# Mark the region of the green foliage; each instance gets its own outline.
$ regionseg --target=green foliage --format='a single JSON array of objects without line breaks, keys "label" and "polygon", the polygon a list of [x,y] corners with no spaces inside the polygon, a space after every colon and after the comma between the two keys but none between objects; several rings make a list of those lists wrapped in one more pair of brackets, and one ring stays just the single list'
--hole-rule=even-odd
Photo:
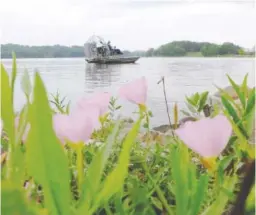
[{"label": "green foliage", "polygon": [[234,54],[235,55],[239,54],[239,50],[241,50],[241,47],[238,46],[234,44],[229,42],[226,42],[224,43],[220,46],[219,53],[222,55]]},{"label": "green foliage", "polygon": [[[240,173],[242,168],[246,163],[255,158],[254,153],[254,147],[249,140],[253,126],[255,107],[255,88],[247,90],[247,75],[241,85],[235,83],[232,79],[228,77],[238,96],[239,103],[223,92],[222,97],[222,107],[214,110],[216,114],[223,110],[232,124],[234,133],[225,152],[211,163],[214,167],[207,165],[212,160],[199,157],[189,149],[176,137],[171,137],[162,142],[158,140],[154,142],[150,141],[143,143],[140,137],[140,129],[145,120],[148,126],[151,112],[142,108],[138,119],[126,135],[120,135],[125,130],[121,120],[114,121],[115,111],[121,109],[113,97],[109,105],[110,113],[100,117],[102,127],[92,135],[93,143],[88,145],[69,143],[63,146],[56,136],[52,123],[52,115],[56,112],[65,114],[69,112],[68,107],[58,93],[53,97],[53,101],[49,102],[46,90],[40,75],[36,73],[32,90],[28,74],[24,73],[22,80],[22,89],[27,97],[27,101],[19,115],[19,124],[17,128],[14,126],[13,91],[15,85],[16,67],[15,57],[14,55],[12,78],[9,77],[3,65],[1,65],[1,90],[5,95],[2,99],[1,117],[4,123],[4,129],[7,133],[9,138],[7,143],[2,140],[1,143],[7,155],[7,163],[2,162],[2,214],[27,214],[62,215],[69,214],[74,215],[91,214],[95,215],[108,214],[133,214],[152,215],[157,214],[184,215],[206,215],[227,214],[233,206],[235,198],[239,191],[239,186],[244,176]],[[208,100],[208,92],[206,91],[186,98],[192,114],[199,115],[204,109]],[[246,202],[246,211],[251,213],[255,212],[253,191],[251,191]],[[30,127],[26,140],[20,144],[28,123]],[[21,185],[28,180],[28,185],[26,189]],[[56,111],[52,111],[50,103],[54,104]],[[98,140],[102,141],[100,145],[95,144]],[[32,93],[34,98],[29,101]]]},{"label": "green foliage", "polygon": [[84,50],[83,46],[72,46],[70,47],[58,45],[50,46],[27,46],[15,44],[3,44],[5,45],[1,45],[1,54],[2,58],[11,58],[12,56],[12,52],[16,53],[17,58],[48,58],[67,57],[84,57]]},{"label": "green foliage", "polygon": [[[190,56],[194,56],[196,52],[196,56],[207,56],[205,57],[224,55],[242,55],[247,54],[242,48],[234,44],[230,43],[224,43],[221,45],[216,44],[207,42],[202,42],[182,41],[174,41],[163,45],[156,49],[151,48],[145,52],[146,56],[186,56],[184,55]],[[201,55],[197,54],[201,52]]]},{"label": "green foliage", "polygon": [[69,109],[70,103],[69,101],[66,105],[65,102],[66,97],[61,98],[60,95],[61,94],[57,91],[56,95],[52,95],[54,94],[50,95],[52,96],[52,100],[51,98],[50,103],[52,103],[56,108],[58,113],[59,112],[63,114],[67,114],[69,113]]},{"label": "green foliage", "polygon": [[239,103],[235,102],[232,98],[222,91],[221,99],[224,106],[227,117],[231,119],[234,127],[234,130],[236,134],[243,143],[247,142],[246,141],[245,139],[249,140],[253,131],[253,125],[255,118],[255,88],[254,88],[248,92],[249,91],[246,85],[247,85],[247,76],[249,75],[246,75],[241,85],[237,84],[228,76],[229,81],[235,90],[237,94],[239,99]]},{"label": "green foliage", "polygon": [[29,205],[29,202],[25,200],[24,195],[24,194],[21,189],[21,187],[18,188],[13,184],[7,181],[2,181],[1,184],[2,187],[1,192],[1,210],[3,214],[10,215],[15,215],[13,214],[20,215],[24,215],[22,214],[31,215],[35,215],[39,214],[37,210]]},{"label": "green foliage", "polygon": [[211,44],[206,44],[208,45],[204,45],[201,49],[202,50],[200,50],[203,56],[216,56],[220,54],[219,51],[219,45]]},{"label": "green foliage", "polygon": [[45,204],[50,213],[55,214],[70,214],[69,204],[71,200],[70,195],[68,161],[65,155],[64,150],[59,141],[58,141],[52,126],[52,119],[51,110],[49,106],[47,95],[44,85],[38,73],[35,76],[34,99],[30,111],[29,120],[31,127],[28,135],[27,144],[27,156],[28,172],[36,181],[42,185],[45,198]]},{"label": "green foliage", "polygon": [[[223,43],[222,45],[218,45],[213,43],[205,42],[181,41],[175,41],[165,44],[164,44],[157,48],[151,48],[145,51],[130,51],[124,50],[123,53],[128,56],[134,55],[139,56],[149,56],[147,57],[156,56],[194,56],[198,57],[205,56],[214,56],[221,55],[225,56],[230,55],[241,55],[239,56],[248,55],[246,56],[256,54],[253,52],[246,52],[240,47],[232,43]],[[12,52],[15,52],[18,58],[59,58],[80,57],[84,57],[84,46],[64,46],[60,45],[46,46],[30,46],[14,44],[2,44],[1,47],[1,58],[12,58]]]},{"label": "green foliage", "polygon": [[196,93],[193,95],[189,97],[186,97],[186,100],[188,104],[192,106],[191,108],[193,108],[193,112],[197,112],[200,113],[203,109],[205,106],[207,102],[209,92],[207,91],[204,92],[200,94],[198,93]]}]

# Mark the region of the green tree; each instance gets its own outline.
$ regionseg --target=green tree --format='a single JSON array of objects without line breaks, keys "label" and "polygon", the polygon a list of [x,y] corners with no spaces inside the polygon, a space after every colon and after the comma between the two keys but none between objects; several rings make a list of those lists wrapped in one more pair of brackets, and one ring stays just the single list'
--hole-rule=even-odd
[{"label": "green tree", "polygon": [[232,43],[226,42],[224,43],[220,46],[219,54],[220,53],[222,55],[227,55],[229,54],[234,55],[239,54],[239,50],[243,49],[242,48]]},{"label": "green tree", "polygon": [[149,57],[151,56],[155,56],[154,55],[155,50],[152,48],[151,48],[147,50],[145,55]]},{"label": "green tree", "polygon": [[202,50],[200,50],[203,56],[215,56],[219,55],[219,46],[214,44],[206,44],[208,45],[204,45],[201,49]]}]

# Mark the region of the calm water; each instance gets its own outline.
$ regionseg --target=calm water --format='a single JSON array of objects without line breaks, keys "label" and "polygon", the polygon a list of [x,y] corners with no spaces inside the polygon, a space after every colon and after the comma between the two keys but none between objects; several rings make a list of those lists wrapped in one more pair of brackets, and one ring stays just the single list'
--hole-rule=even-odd
[{"label": "calm water", "polygon": [[[190,95],[198,90],[200,92],[208,90],[213,94],[216,90],[213,84],[223,87],[228,85],[226,74],[231,75],[235,81],[241,81],[246,73],[250,73],[248,81],[250,86],[254,86],[255,74],[255,63],[254,59],[238,58],[142,58],[138,60],[136,64],[110,65],[99,65],[87,64],[83,58],[77,58],[75,59],[18,59],[18,74],[17,83],[15,91],[15,107],[18,111],[23,105],[25,100],[20,85],[20,78],[25,68],[27,69],[32,81],[35,68],[40,72],[49,93],[54,93],[58,90],[61,94],[71,100],[73,105],[81,96],[95,92],[102,91],[108,91],[116,95],[117,89],[126,82],[142,76],[147,77],[149,87],[148,92],[148,104],[154,115],[152,121],[152,125],[164,124],[168,123],[166,116],[164,97],[162,89],[162,85],[157,84],[161,77],[165,75],[166,81],[167,94],[169,105],[172,106],[174,102],[178,102],[180,107],[184,107],[184,95]],[[122,111],[122,115],[129,116],[137,107],[124,101],[118,101],[122,104],[126,104]],[[11,70],[11,60],[1,60],[9,72]]]}]

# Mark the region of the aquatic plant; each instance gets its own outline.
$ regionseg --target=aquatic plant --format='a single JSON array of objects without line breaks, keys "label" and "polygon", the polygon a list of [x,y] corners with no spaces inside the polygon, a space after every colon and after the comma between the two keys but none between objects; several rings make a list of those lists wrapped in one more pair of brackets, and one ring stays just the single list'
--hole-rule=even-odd
[{"label": "aquatic plant", "polygon": [[[187,122],[179,127],[175,126],[175,136],[167,137],[164,142],[157,141],[153,142],[148,139],[145,145],[140,138],[140,128],[145,120],[148,124],[151,115],[146,106],[147,85],[146,78],[141,78],[121,87],[119,95],[137,105],[139,109],[137,119],[131,124],[131,128],[125,135],[121,135],[124,128],[122,119],[115,120],[112,114],[117,109],[122,109],[116,103],[116,99],[110,97],[110,93],[96,95],[92,98],[82,98],[72,111],[66,107],[59,94],[53,98],[52,104],[56,107],[51,107],[45,86],[38,72],[35,74],[33,88],[25,72],[22,81],[22,88],[28,100],[17,117],[14,112],[14,89],[16,77],[16,60],[14,54],[12,72],[10,76],[1,64],[1,96],[1,127],[8,138],[2,136],[1,140],[2,152],[1,156],[2,210],[3,214],[42,214],[46,215],[119,214],[163,214],[180,215],[253,214],[255,210],[254,201],[254,179],[253,168],[255,157],[254,151],[255,147],[251,139],[252,135],[255,109],[255,88],[247,92],[247,75],[242,85],[238,85],[229,77],[230,82],[239,96],[239,104],[222,91],[221,96],[222,106],[214,106],[212,111],[208,118],[200,114],[207,101],[208,93],[196,94],[192,103],[188,100],[196,113],[186,112],[197,117],[195,122]],[[178,121],[178,106],[174,105],[174,119],[176,126]],[[106,109],[109,104],[110,112]]]}]

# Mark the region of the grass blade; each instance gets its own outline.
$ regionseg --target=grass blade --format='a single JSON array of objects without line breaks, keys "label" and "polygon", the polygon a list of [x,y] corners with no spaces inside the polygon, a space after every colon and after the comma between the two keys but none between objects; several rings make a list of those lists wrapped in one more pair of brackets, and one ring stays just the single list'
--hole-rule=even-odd
[{"label": "grass blade", "polygon": [[192,208],[190,213],[191,215],[195,215],[199,214],[201,206],[203,202],[206,195],[208,186],[209,176],[205,174],[204,174],[202,175],[201,175],[197,183],[197,188],[195,193],[193,197],[192,205],[191,209]]},{"label": "grass blade", "polygon": [[21,87],[26,96],[27,100],[28,101],[29,101],[29,97],[31,93],[32,89],[32,88],[29,75],[28,76],[28,72],[26,69],[25,71],[22,78],[21,83]]},{"label": "grass blade", "polygon": [[207,91],[203,93],[202,94],[200,98],[199,103],[198,112],[201,112],[203,109],[205,105],[209,92]]},{"label": "grass blade", "polygon": [[240,119],[239,118],[235,110],[228,100],[222,96],[221,98],[222,102],[222,103],[230,115],[233,119],[235,123],[238,123]]},{"label": "grass blade", "polygon": [[246,138],[248,139],[249,137],[245,128],[242,123],[242,122],[239,118],[235,110],[228,100],[226,100],[222,95],[221,99],[224,106],[229,114],[233,119],[233,120],[238,127],[239,129]]},{"label": "grass blade", "polygon": [[238,113],[242,113],[242,109],[241,108],[229,94],[224,90],[215,85],[216,88],[220,91],[221,95],[221,97],[223,96],[224,98],[233,104],[235,108],[240,112]]},{"label": "grass blade", "polygon": [[42,185],[44,193],[46,208],[49,210],[50,214],[57,215],[70,215],[70,209],[71,196],[70,191],[70,180],[67,157],[65,156],[63,147],[58,140],[53,129],[51,110],[49,105],[46,91],[43,83],[38,73],[36,73],[35,78],[34,95],[34,99],[30,109],[29,120],[31,127],[28,135],[27,144],[27,157],[28,171],[35,180]]},{"label": "grass blade", "polygon": [[12,71],[11,80],[12,96],[12,103],[13,101],[14,91],[14,87],[17,74],[17,70],[16,57],[15,53],[13,51],[12,56],[13,59],[12,64]]},{"label": "grass blade", "polygon": [[240,90],[240,87],[231,79],[229,75],[227,75],[227,76],[229,80],[229,81],[236,92],[239,98],[241,103],[243,106],[244,109],[246,105],[246,101],[245,96]]},{"label": "grass blade", "polygon": [[[220,190],[216,200],[214,201],[212,205],[211,205],[206,209],[202,215],[212,215],[223,214],[224,211],[227,204],[230,199],[228,195],[224,192],[221,190]],[[224,188],[229,191],[233,191],[237,182],[237,176],[229,177],[227,176],[225,179],[223,187]]]},{"label": "grass blade", "polygon": [[247,73],[244,78],[241,88],[242,91],[246,98],[247,96],[248,98],[248,94],[249,94],[247,85],[248,73]]},{"label": "grass blade", "polygon": [[189,191],[188,182],[188,171],[189,173],[188,166],[188,150],[184,145],[180,144],[179,144],[178,148],[174,149],[174,147],[171,153],[172,165],[172,176],[175,184],[174,187],[174,191],[176,202],[176,214],[178,215],[182,215],[187,214],[189,200],[188,189]]},{"label": "grass blade", "polygon": [[97,200],[98,204],[106,201],[113,195],[121,190],[124,182],[124,180],[128,173],[128,167],[130,155],[130,151],[132,146],[139,131],[140,126],[141,122],[141,117],[134,125],[128,134],[123,144],[123,147],[119,157],[118,163],[114,170],[109,174],[104,182],[103,187],[101,191],[98,196]]},{"label": "grass blade", "polygon": [[246,115],[250,114],[253,109],[255,108],[255,87],[254,87],[251,92],[249,96],[248,101],[245,112],[245,116]]},{"label": "grass blade", "polygon": [[116,135],[117,135],[119,129],[120,123],[120,121],[118,121],[115,126],[112,133],[108,137],[106,144],[98,153],[94,158],[91,164],[90,165],[84,180],[82,187],[82,194],[80,198],[79,208],[78,210],[78,214],[84,214],[85,211],[88,211],[91,206],[92,202],[92,201],[98,193],[97,192],[99,189],[100,182],[104,168],[111,153],[111,150],[114,144]]}]

